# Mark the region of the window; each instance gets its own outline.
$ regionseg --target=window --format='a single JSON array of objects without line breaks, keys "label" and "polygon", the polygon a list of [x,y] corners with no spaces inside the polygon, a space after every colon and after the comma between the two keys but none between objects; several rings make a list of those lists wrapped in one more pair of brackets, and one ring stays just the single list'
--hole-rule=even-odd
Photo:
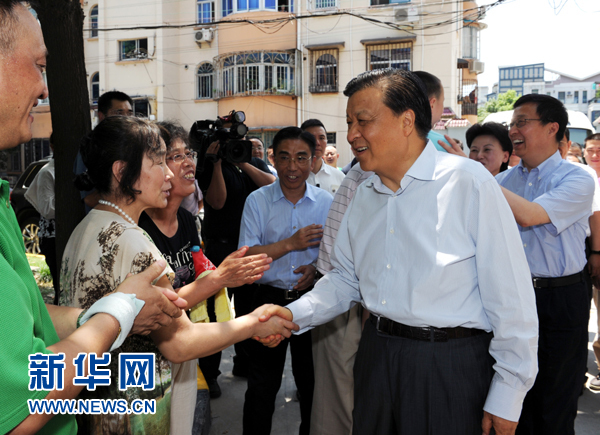
[{"label": "window", "polygon": [[198,88],[197,99],[211,99],[213,96],[213,81],[214,69],[211,63],[203,63],[198,67],[197,72],[197,84]]},{"label": "window", "polygon": [[371,0],[371,5],[374,6],[378,5],[397,4],[402,4],[409,3],[412,1],[410,0]]},{"label": "window", "polygon": [[216,97],[230,96],[239,93],[268,94],[278,93],[289,94],[294,94],[295,90],[294,79],[294,71],[295,57],[294,52],[247,52],[234,55],[224,55],[217,62],[218,77],[220,88]]},{"label": "window", "polygon": [[574,104],[578,104],[579,102],[579,93],[578,91],[574,91],[573,102]]},{"label": "window", "polygon": [[100,87],[99,78],[99,73],[97,72],[92,75],[91,80],[91,95],[92,103],[97,105],[97,101],[99,97],[99,85]]},{"label": "window", "polygon": [[582,103],[587,104],[587,91],[582,91]]},{"label": "window", "polygon": [[327,135],[327,144],[335,146],[336,144],[336,132],[328,132]]},{"label": "window", "polygon": [[558,97],[559,101],[562,101],[560,102],[565,103],[565,92],[558,92]]},{"label": "window", "polygon": [[337,7],[337,0],[314,0],[314,9],[320,9],[333,8]]},{"label": "window", "polygon": [[148,118],[151,114],[151,106],[147,98],[133,97],[133,103],[134,101],[133,108],[134,116],[142,118]]},{"label": "window", "polygon": [[367,46],[367,69],[370,70],[381,69],[390,67],[396,69],[411,70],[412,46],[412,42],[401,43]]},{"label": "window", "polygon": [[213,1],[197,1],[197,23],[201,24],[214,22],[214,5]]},{"label": "window", "polygon": [[98,36],[98,5],[94,5],[96,6],[93,6],[90,12],[90,37],[93,38],[97,38]]},{"label": "window", "polygon": [[142,39],[128,40],[119,42],[120,48],[120,56],[119,60],[133,60],[148,59],[148,41],[147,37]]},{"label": "window", "polygon": [[[227,16],[234,13],[254,11],[265,10],[269,10],[283,12],[293,12],[294,8],[294,0],[222,0],[222,13],[223,17]],[[333,0],[325,0],[329,2]]]},{"label": "window", "polygon": [[338,49],[330,49],[326,50],[316,50],[311,52],[311,80],[309,88],[309,91],[314,93],[323,92],[338,92],[338,69],[337,67]]},{"label": "window", "polygon": [[534,94],[539,94],[539,89],[532,89],[531,93]]}]

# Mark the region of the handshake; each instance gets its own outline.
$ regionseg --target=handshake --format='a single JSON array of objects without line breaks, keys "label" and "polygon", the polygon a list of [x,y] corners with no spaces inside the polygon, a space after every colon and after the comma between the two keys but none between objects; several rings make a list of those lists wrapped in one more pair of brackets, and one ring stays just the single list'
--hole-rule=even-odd
[{"label": "handshake", "polygon": [[290,337],[293,331],[299,331],[299,326],[292,322],[293,318],[292,312],[287,308],[271,304],[265,304],[255,310],[249,315],[257,320],[255,324],[252,338],[257,341],[268,347],[273,348],[286,338]]}]

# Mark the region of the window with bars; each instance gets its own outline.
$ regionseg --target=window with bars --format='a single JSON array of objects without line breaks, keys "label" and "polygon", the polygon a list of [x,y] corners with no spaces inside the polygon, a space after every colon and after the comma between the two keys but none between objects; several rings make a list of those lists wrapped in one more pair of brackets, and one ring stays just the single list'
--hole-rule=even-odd
[{"label": "window with bars", "polygon": [[329,49],[325,50],[316,50],[311,52],[311,79],[309,89],[309,91],[314,93],[329,92],[338,92],[338,58],[339,54],[338,49]]},{"label": "window with bars", "polygon": [[142,39],[128,40],[123,41],[119,41],[120,49],[120,56],[119,60],[123,61],[126,60],[133,60],[148,59],[148,41],[147,37]]},{"label": "window with bars", "polygon": [[412,42],[404,42],[400,43],[373,45],[367,46],[367,69],[371,70],[389,68],[400,69],[409,71],[411,70],[412,56]]},{"label": "window with bars", "polygon": [[213,87],[214,69],[211,63],[203,63],[198,67],[197,72],[197,99],[213,99]]},{"label": "window with bars", "polygon": [[337,7],[337,0],[314,0],[314,9],[320,9],[333,8]]},{"label": "window with bars", "polygon": [[90,13],[90,37],[93,38],[97,38],[98,36],[98,5],[96,5],[91,8]]},{"label": "window with bars", "polygon": [[199,0],[197,3],[197,23],[200,24],[210,23],[214,22],[214,1],[203,1]]},{"label": "window with bars", "polygon": [[327,135],[327,144],[335,146],[337,142],[336,141],[336,132],[328,132]]},{"label": "window with bars", "polygon": [[99,97],[100,87],[99,77],[99,73],[97,72],[93,74],[90,81],[91,85],[90,87],[91,91],[91,99],[93,104],[97,104],[97,101]]},{"label": "window with bars", "polygon": [[218,97],[224,97],[242,93],[253,93],[270,94],[281,93],[288,94],[294,92],[294,66],[295,62],[294,53],[288,52],[246,52],[221,58],[218,62],[219,78],[219,84]]}]

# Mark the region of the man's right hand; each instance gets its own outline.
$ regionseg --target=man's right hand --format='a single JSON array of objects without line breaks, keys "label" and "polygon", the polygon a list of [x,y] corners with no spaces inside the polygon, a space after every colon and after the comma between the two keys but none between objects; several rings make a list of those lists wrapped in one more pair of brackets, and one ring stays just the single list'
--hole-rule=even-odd
[{"label": "man's right hand", "polygon": [[124,293],[134,293],[138,299],[145,301],[145,305],[137,316],[130,334],[134,334],[147,335],[151,332],[163,326],[169,325],[173,319],[182,315],[182,308],[187,308],[187,302],[171,290],[152,285],[153,281],[158,278],[166,266],[166,262],[163,258],[154,263],[142,272],[135,275],[130,275],[117,287],[116,291]]},{"label": "man's right hand", "polygon": [[207,149],[206,154],[207,156],[212,155],[215,161],[221,161],[218,157],[218,153],[220,146],[220,142],[218,141],[214,141],[216,142],[211,143]]},{"label": "man's right hand", "polygon": [[313,224],[302,228],[297,231],[294,235],[289,238],[291,250],[300,250],[305,249],[312,246],[318,246],[322,237],[323,233],[322,225]]}]

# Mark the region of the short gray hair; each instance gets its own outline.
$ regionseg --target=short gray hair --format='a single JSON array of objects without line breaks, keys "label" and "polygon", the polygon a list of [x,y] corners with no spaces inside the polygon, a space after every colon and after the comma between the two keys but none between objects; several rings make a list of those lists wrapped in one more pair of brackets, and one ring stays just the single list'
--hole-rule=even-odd
[{"label": "short gray hair", "polygon": [[19,21],[16,8],[17,5],[22,5],[21,1],[15,0],[0,0],[0,54],[7,55],[11,53],[15,46],[15,43],[17,39]]}]

